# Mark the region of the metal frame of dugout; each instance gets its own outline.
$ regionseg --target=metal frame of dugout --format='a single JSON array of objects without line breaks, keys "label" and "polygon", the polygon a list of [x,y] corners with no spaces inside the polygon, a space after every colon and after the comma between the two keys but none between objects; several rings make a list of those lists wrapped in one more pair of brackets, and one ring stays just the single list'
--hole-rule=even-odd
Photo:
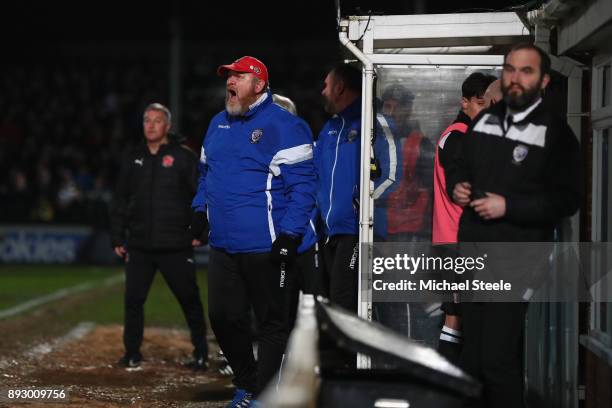
[{"label": "metal frame of dugout", "polygon": [[[370,180],[370,161],[362,158],[370,158],[372,146],[371,139],[374,129],[375,81],[379,71],[390,68],[409,69],[440,69],[449,68],[490,69],[502,66],[504,53],[510,45],[530,39],[531,31],[515,12],[385,16],[353,16],[339,21],[339,40],[363,65],[362,113],[360,194],[359,235],[360,249],[359,258],[360,272],[358,302],[358,316],[372,321],[372,290],[371,251],[365,250],[373,240],[374,208],[373,184]],[[358,368],[370,368],[370,359],[360,353],[357,364]],[[460,89],[461,81],[456,88]]]}]

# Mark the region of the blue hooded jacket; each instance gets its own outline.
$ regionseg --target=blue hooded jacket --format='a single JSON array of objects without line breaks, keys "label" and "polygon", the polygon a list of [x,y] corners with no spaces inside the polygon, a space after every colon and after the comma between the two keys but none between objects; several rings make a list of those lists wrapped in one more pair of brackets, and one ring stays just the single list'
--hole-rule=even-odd
[{"label": "blue hooded jacket", "polygon": [[[257,101],[244,116],[231,116],[225,111],[220,112],[211,121],[202,145],[199,169],[200,173],[198,189],[191,205],[195,211],[207,211],[210,228],[209,243],[212,247],[232,253],[254,253],[269,252],[274,241],[281,234],[285,233],[302,239],[306,234],[315,202],[316,179],[312,157],[312,135],[308,126],[303,120],[272,103],[272,97],[269,91]],[[313,234],[308,234],[311,240],[315,241]],[[302,242],[302,248],[308,243]]]}]

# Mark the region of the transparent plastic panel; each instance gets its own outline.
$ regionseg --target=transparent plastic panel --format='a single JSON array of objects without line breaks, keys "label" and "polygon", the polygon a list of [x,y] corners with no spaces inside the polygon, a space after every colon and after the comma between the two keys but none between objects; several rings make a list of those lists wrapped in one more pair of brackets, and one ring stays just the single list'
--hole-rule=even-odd
[{"label": "transparent plastic panel", "polygon": [[[477,71],[499,77],[499,69],[482,67],[396,66],[380,66],[376,68],[377,77],[375,98],[377,132],[374,145],[376,161],[380,170],[380,177],[374,181],[374,242],[404,242],[408,245],[431,241],[433,193],[433,175],[435,147],[442,133],[456,118],[461,107],[461,86],[466,77]],[[373,319],[410,338],[436,347],[444,315],[438,304],[379,302],[373,304],[372,313]]]}]

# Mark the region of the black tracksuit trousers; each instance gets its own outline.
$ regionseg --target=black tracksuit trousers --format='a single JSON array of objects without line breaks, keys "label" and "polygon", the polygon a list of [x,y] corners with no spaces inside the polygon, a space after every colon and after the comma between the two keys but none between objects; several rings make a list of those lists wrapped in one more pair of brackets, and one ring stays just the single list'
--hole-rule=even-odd
[{"label": "black tracksuit trousers", "polygon": [[323,247],[323,259],[325,266],[321,272],[323,285],[322,292],[327,295],[332,302],[348,310],[357,313],[358,299],[359,259],[358,235],[352,235],[344,234],[330,237]]},{"label": "black tracksuit trousers", "polygon": [[206,339],[206,324],[195,273],[195,263],[193,255],[193,249],[170,251],[146,251],[130,248],[126,264],[126,275],[124,305],[125,318],[123,339],[127,355],[138,353],[143,340],[144,320],[144,305],[156,271],[159,270],[178,301],[184,314],[191,333],[191,340],[194,347],[194,354],[207,356],[208,350]]},{"label": "black tracksuit trousers", "polygon": [[466,302],[461,304],[462,310],[462,331],[464,340],[462,352],[460,358],[460,366],[484,384],[484,392],[482,404],[470,405],[470,407],[497,408],[524,408],[523,365],[523,344],[525,319],[527,308],[527,303],[474,303]]},{"label": "black tracksuit trousers", "polygon": [[[320,283],[319,292],[335,304],[340,306],[353,313],[357,313],[358,303],[359,258],[358,235],[343,234],[330,237],[323,246],[322,255],[324,267],[319,269]],[[325,333],[321,333],[319,344],[321,363],[324,368],[356,368],[356,354],[337,348],[335,340]]]},{"label": "black tracksuit trousers", "polygon": [[314,245],[312,248],[298,255],[294,265],[290,269],[288,290],[285,296],[287,307],[286,312],[290,332],[294,328],[297,318],[297,312],[299,304],[299,292],[301,291],[305,294],[315,294],[316,281],[319,267],[318,264],[318,252]]},{"label": "black tracksuit trousers", "polygon": [[[270,381],[275,380],[277,371],[281,368],[288,336],[286,291],[289,283],[288,270],[281,272],[281,268],[270,261],[269,253],[260,253],[256,254],[244,253],[231,254],[222,250],[211,248],[210,254],[208,280],[209,298],[209,316],[212,328],[220,346],[235,374],[233,382],[236,387],[241,388],[258,395]],[[253,335],[250,323],[250,310],[252,306],[258,328],[258,359],[256,364],[252,349]]]}]

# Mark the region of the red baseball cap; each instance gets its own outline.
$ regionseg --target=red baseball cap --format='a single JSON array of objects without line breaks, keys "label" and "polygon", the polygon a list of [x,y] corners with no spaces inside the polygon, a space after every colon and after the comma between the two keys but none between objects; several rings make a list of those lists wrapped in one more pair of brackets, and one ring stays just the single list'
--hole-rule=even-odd
[{"label": "red baseball cap", "polygon": [[221,76],[225,76],[228,70],[230,70],[238,72],[251,73],[257,77],[262,80],[267,84],[268,82],[268,72],[266,67],[261,61],[256,58],[249,56],[245,56],[238,59],[232,63],[227,65],[222,65],[218,67],[217,71],[217,75]]}]

